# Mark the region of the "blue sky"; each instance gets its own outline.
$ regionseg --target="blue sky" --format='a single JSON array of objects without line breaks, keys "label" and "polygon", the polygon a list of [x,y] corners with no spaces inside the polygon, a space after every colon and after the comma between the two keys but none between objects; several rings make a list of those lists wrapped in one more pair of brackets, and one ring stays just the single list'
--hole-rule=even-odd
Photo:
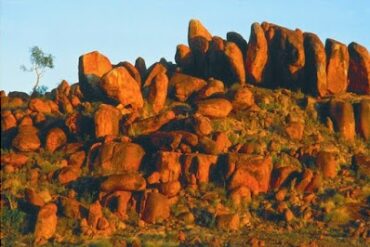
[{"label": "blue sky", "polygon": [[370,0],[288,0],[284,1],[272,0],[255,1],[247,0],[158,0],[154,1],[138,0],[133,1],[113,0],[0,0],[0,88],[9,91],[30,91],[35,77],[32,73],[22,72],[19,68],[21,64],[29,65],[29,48],[36,44],[47,53],[52,53],[55,58],[55,68],[47,72],[40,83],[53,89],[63,78],[72,83],[78,81],[78,57],[86,52],[97,50],[108,56],[113,63],[124,61],[134,62],[139,55],[145,58],[148,66],[162,57],[174,62],[176,44],[186,43],[188,21],[192,18],[200,19],[212,34],[224,37],[229,30],[241,33],[248,41],[250,26],[253,22],[267,21],[291,28],[298,28],[318,34],[323,41],[327,38],[333,38],[347,44],[354,40],[370,49]]}]

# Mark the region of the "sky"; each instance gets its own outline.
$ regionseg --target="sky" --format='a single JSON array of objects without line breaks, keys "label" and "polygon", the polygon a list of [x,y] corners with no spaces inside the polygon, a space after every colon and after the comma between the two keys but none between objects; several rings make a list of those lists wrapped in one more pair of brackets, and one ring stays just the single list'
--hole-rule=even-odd
[{"label": "sky", "polygon": [[78,59],[80,55],[91,51],[98,50],[109,58],[113,64],[125,60],[133,63],[139,55],[145,59],[148,67],[163,57],[173,62],[177,44],[187,43],[187,28],[190,18],[199,19],[213,35],[225,37],[227,32],[232,31],[240,32],[247,41],[249,39],[250,27],[253,22],[267,21],[293,29],[297,28],[318,34],[323,41],[327,38],[333,38],[346,44],[355,41],[370,49],[370,0],[265,0],[261,1],[243,0],[130,0],[0,0],[0,89],[7,91],[21,91],[30,92],[36,79],[34,74],[20,70],[21,65],[30,66],[30,48],[37,45],[46,53],[51,53],[54,57],[55,68],[46,72],[40,83],[51,89],[55,87],[64,79],[71,84],[78,81]]}]

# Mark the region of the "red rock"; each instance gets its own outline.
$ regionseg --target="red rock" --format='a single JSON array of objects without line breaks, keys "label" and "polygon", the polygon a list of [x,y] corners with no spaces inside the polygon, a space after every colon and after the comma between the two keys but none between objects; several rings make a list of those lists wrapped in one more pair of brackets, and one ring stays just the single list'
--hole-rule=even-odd
[{"label": "red rock", "polygon": [[296,184],[296,190],[300,192],[304,192],[305,190],[312,180],[313,176],[313,174],[312,170],[308,169],[307,169],[303,172],[301,180]]},{"label": "red rock", "polygon": [[165,105],[167,97],[168,83],[169,83],[167,75],[165,73],[161,73],[157,75],[156,75],[151,84],[148,98],[148,102],[152,105],[152,108],[155,113],[159,113],[163,108]]},{"label": "red rock", "polygon": [[85,151],[79,151],[70,155],[68,160],[68,164],[69,166],[78,167],[82,167],[85,161],[86,155]]},{"label": "red rock", "polygon": [[369,141],[370,139],[370,100],[368,99],[363,99],[360,101],[359,108],[359,109],[357,113],[357,118],[356,128],[358,133],[367,141]]},{"label": "red rock", "polygon": [[31,126],[33,125],[33,121],[31,117],[27,115],[21,120],[21,123],[20,121],[19,126]]},{"label": "red rock", "polygon": [[206,81],[202,79],[195,77],[194,77],[180,73],[175,73],[171,78],[170,82],[170,86],[174,88],[175,92],[175,96],[179,101],[184,102],[194,93],[197,92],[207,85]]},{"label": "red rock", "polygon": [[35,235],[35,242],[38,246],[38,244],[42,244],[44,243],[54,236],[56,230],[57,224],[57,207],[55,204],[51,203],[43,206],[40,210],[37,217],[34,235]]},{"label": "red rock", "polygon": [[101,104],[99,107],[98,112],[97,110],[94,117],[95,127],[95,134],[97,138],[107,136],[118,136],[119,134],[119,122],[121,118],[121,114],[119,110],[111,105]]},{"label": "red rock", "polygon": [[2,154],[1,157],[1,164],[6,165],[10,165],[16,167],[21,167],[25,165],[28,162],[29,158],[29,157],[23,154],[15,153],[11,152],[13,153]]},{"label": "red rock", "polygon": [[194,182],[192,179],[193,175],[195,177],[198,184],[203,183],[207,183],[209,182],[210,174],[211,167],[216,165],[218,158],[219,157],[215,155],[199,154],[185,154],[183,157],[184,161],[183,162],[183,168],[184,174],[186,181],[190,184]]},{"label": "red rock", "polygon": [[125,61],[126,62],[121,62],[115,67],[120,66],[124,67],[135,80],[141,88],[142,80],[141,75],[138,69],[133,65],[129,62]]},{"label": "red rock", "polygon": [[[29,109],[33,110],[32,111],[44,113],[48,113],[48,114],[52,113],[52,110],[55,110],[55,107],[54,105],[49,105],[52,104],[51,101],[49,101],[43,100],[39,98],[34,98],[30,100],[29,105]],[[56,106],[57,110],[58,108],[58,106]]]},{"label": "red rock", "polygon": [[98,174],[104,175],[119,174],[125,172],[134,171],[138,171],[145,153],[143,149],[140,145],[132,143],[107,143],[98,148],[98,152],[95,159],[93,163],[93,167],[94,171]]},{"label": "red rock", "polygon": [[228,81],[226,80],[230,77],[229,75],[230,71],[228,69],[229,67],[227,58],[224,51],[225,47],[224,41],[221,37],[214,36],[211,41],[210,44],[209,48],[207,52],[208,72],[208,76],[213,77],[216,79],[223,81]]},{"label": "red rock", "polygon": [[140,87],[133,77],[132,77],[125,67],[118,67],[113,69],[107,73],[103,76],[100,84],[99,85],[101,89],[105,92],[107,96],[119,102],[124,106],[129,106],[135,109],[142,108],[144,103]]},{"label": "red rock", "polygon": [[159,186],[159,192],[168,197],[173,197],[177,195],[180,191],[181,189],[181,185],[179,181],[170,181],[172,182],[165,183],[161,183]]},{"label": "red rock", "polygon": [[4,132],[12,129],[16,127],[17,127],[17,121],[13,114],[12,115],[11,111],[3,111],[1,115],[1,132]]},{"label": "red rock", "polygon": [[325,46],[327,58],[327,78],[328,92],[333,95],[342,93],[346,92],[348,85],[348,78],[349,56],[347,46],[337,41],[331,39],[327,39]]},{"label": "red rock", "polygon": [[124,191],[140,191],[145,189],[146,187],[146,181],[142,176],[140,173],[136,173],[133,172],[129,173],[125,173],[117,175],[111,175],[102,183],[100,187],[101,191],[105,192]]},{"label": "red rock", "polygon": [[197,95],[196,99],[205,99],[218,94],[223,94],[225,91],[223,82],[219,80],[211,79],[209,81],[208,79],[207,85],[201,89]]},{"label": "red rock", "polygon": [[73,198],[63,197],[61,197],[60,200],[62,208],[63,215],[69,218],[74,219],[81,219],[81,212],[83,208],[82,207],[80,203],[80,202]]},{"label": "red rock", "polygon": [[146,76],[147,70],[145,61],[142,57],[138,57],[135,61],[135,66],[139,72],[143,81]]},{"label": "red rock", "polygon": [[58,179],[59,183],[64,185],[76,180],[80,177],[81,171],[79,167],[69,166],[61,168],[58,174]]},{"label": "red rock", "polygon": [[336,160],[335,155],[335,154],[329,152],[321,151],[317,154],[316,164],[318,168],[319,168],[324,178],[333,178],[337,176],[339,166]]},{"label": "red rock", "polygon": [[133,136],[146,135],[154,132],[159,130],[162,126],[166,124],[172,120],[176,117],[175,113],[172,111],[165,111],[167,112],[163,112],[158,115],[148,118],[141,120],[135,122],[129,126],[128,131],[129,136]]},{"label": "red rock", "polygon": [[25,200],[29,203],[37,207],[43,207],[45,204],[45,202],[41,196],[32,189],[27,188],[26,190],[25,188]]},{"label": "red rock", "polygon": [[160,222],[161,221],[165,220],[170,217],[170,206],[169,201],[166,196],[156,192],[153,192],[149,193],[145,202],[145,206],[143,211],[142,218],[145,222],[152,223]]},{"label": "red rock", "polygon": [[236,110],[243,110],[248,108],[254,105],[254,97],[252,92],[249,88],[245,87],[241,87],[236,90],[233,101],[232,100],[233,109]]},{"label": "red rock", "polygon": [[354,42],[349,44],[348,49],[350,58],[349,65],[349,72],[348,76],[349,80],[349,91],[354,92],[360,94],[370,94],[370,54],[366,48]]},{"label": "red rock", "polygon": [[223,214],[225,215],[220,215],[216,217],[216,225],[218,230],[227,231],[235,231],[239,230],[240,224],[240,219],[239,214]]},{"label": "red rock", "polygon": [[242,37],[242,35],[236,32],[229,32],[226,34],[226,38],[228,42],[232,42],[236,44],[242,53],[243,55],[244,60],[245,62],[247,51],[248,45],[246,40]]},{"label": "red rock", "polygon": [[167,69],[164,65],[159,62],[158,62],[154,64],[148,69],[147,77],[146,78],[143,86],[146,87],[150,86],[152,83],[155,77],[160,74],[165,74],[167,73]]},{"label": "red rock", "polygon": [[185,45],[181,44],[179,45],[178,45],[176,49],[175,60],[178,65],[186,72],[190,71],[192,68],[194,64],[194,58],[192,53],[189,47]]},{"label": "red rock", "polygon": [[353,108],[351,103],[347,101],[339,100],[335,100],[335,99],[330,101],[330,116],[334,124],[335,129],[336,129],[345,140],[349,141],[353,141],[355,137],[355,121]]},{"label": "red rock", "polygon": [[246,205],[247,204],[251,201],[251,192],[249,188],[243,186],[236,189],[232,190],[230,194],[230,198],[235,206],[239,206],[242,204]]},{"label": "red rock", "polygon": [[276,169],[275,170],[273,173],[274,175],[272,180],[271,181],[271,188],[274,189],[280,188],[280,186],[284,184],[284,182],[288,179],[291,174],[297,171],[297,168],[292,166],[286,166],[284,167],[280,167]]},{"label": "red rock", "polygon": [[90,205],[88,215],[88,224],[94,229],[96,229],[98,224],[99,219],[103,217],[102,207],[99,201],[97,201]]},{"label": "red rock", "polygon": [[248,44],[246,63],[246,72],[248,81],[256,84],[260,84],[264,82],[265,73],[265,69],[268,59],[268,46],[263,29],[258,23],[253,23],[251,27],[251,32]]},{"label": "red rock", "polygon": [[304,130],[304,124],[299,122],[292,122],[288,124],[288,125],[285,129],[286,132],[289,138],[293,140],[298,140],[298,141],[302,139],[303,138]]},{"label": "red rock", "polygon": [[190,19],[188,30],[188,41],[190,45],[190,43],[192,39],[198,37],[202,37],[209,41],[212,39],[212,36],[208,31],[202,24],[199,20],[193,19],[191,21]]},{"label": "red rock", "polygon": [[57,150],[59,148],[67,143],[67,139],[66,135],[62,129],[58,128],[52,128],[48,133],[46,137],[45,146],[46,150],[53,152]]},{"label": "red rock", "polygon": [[209,99],[197,102],[197,113],[208,117],[216,118],[220,118],[227,117],[229,113],[230,113],[232,109],[232,105],[228,100],[220,98],[217,98],[213,99]]},{"label": "red rock", "polygon": [[225,49],[224,51],[230,67],[231,73],[233,76],[229,79],[232,83],[239,82],[240,84],[244,84],[245,82],[245,73],[244,60],[242,52],[236,44],[232,42],[226,42]]},{"label": "red rock", "polygon": [[241,186],[244,186],[250,189],[254,194],[258,194],[260,192],[267,192],[269,188],[270,181],[272,169],[272,161],[271,157],[254,156],[243,154],[234,153],[228,155],[228,162],[229,172],[226,174],[230,174],[231,176],[228,187],[231,190],[235,189]]},{"label": "red rock", "polygon": [[160,173],[160,182],[165,183],[173,181],[178,181],[180,177],[181,173],[181,165],[180,161],[181,153],[173,152],[167,152],[163,151],[158,153],[156,164],[157,171]]},{"label": "red rock", "polygon": [[195,132],[199,135],[206,135],[210,134],[213,130],[212,124],[210,119],[200,114],[194,114],[194,126]]},{"label": "red rock", "polygon": [[112,65],[108,58],[102,54],[97,51],[94,51],[80,56],[79,61],[79,84],[84,97],[91,98],[91,99],[96,98],[101,98],[102,96],[101,90],[99,88],[102,76],[112,69]]},{"label": "red rock", "polygon": [[305,192],[315,192],[321,188],[322,184],[322,175],[317,172],[316,173],[315,172],[311,181],[305,189]]},{"label": "red rock", "polygon": [[304,33],[304,45],[306,58],[305,67],[305,73],[306,79],[305,84],[303,87],[304,91],[322,97],[327,94],[327,82],[326,65],[327,63],[325,49],[324,45],[316,34],[310,33]]},{"label": "red rock", "polygon": [[18,133],[12,142],[12,146],[16,148],[17,150],[26,152],[30,151],[34,151],[38,150],[41,144],[38,135],[38,131],[35,127],[31,126],[23,126],[18,129]]}]

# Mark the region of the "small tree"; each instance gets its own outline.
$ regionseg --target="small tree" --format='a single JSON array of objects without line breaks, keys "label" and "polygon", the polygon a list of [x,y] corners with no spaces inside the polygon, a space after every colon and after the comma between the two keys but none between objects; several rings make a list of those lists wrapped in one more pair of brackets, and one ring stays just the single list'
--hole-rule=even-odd
[{"label": "small tree", "polygon": [[[34,92],[38,90],[40,81],[47,69],[50,68],[50,69],[54,68],[53,59],[55,58],[50,54],[46,54],[37,46],[35,46],[30,49],[31,55],[30,54],[31,67],[29,68],[28,69],[25,65],[21,65],[21,70],[28,72],[35,72],[36,76],[36,80],[32,91]],[[43,91],[46,87],[42,87]]]}]

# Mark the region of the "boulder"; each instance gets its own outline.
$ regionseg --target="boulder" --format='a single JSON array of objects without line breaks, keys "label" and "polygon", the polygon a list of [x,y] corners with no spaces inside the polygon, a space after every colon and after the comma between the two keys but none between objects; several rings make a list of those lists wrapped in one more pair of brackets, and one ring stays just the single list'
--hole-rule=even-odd
[{"label": "boulder", "polygon": [[107,136],[118,136],[119,134],[119,123],[121,116],[121,115],[120,111],[116,108],[110,105],[105,104],[101,104],[96,112],[94,117],[95,127],[95,135],[97,138]]},{"label": "boulder", "polygon": [[121,62],[115,67],[121,66],[125,68],[128,71],[132,78],[134,78],[137,83],[138,83],[139,87],[141,87],[142,81],[141,75],[138,69],[133,65],[129,62],[125,61],[126,62]]},{"label": "boulder", "polygon": [[23,126],[18,128],[18,133],[15,137],[12,142],[12,146],[16,148],[17,150],[26,152],[30,151],[34,151],[38,150],[41,144],[40,140],[38,136],[38,129],[32,126]]},{"label": "boulder", "polygon": [[107,179],[102,182],[100,187],[101,191],[105,192],[124,191],[141,191],[145,189],[146,187],[146,181],[143,176],[139,173],[135,172],[132,172],[128,173],[124,173],[116,175],[111,175],[107,177]]},{"label": "boulder", "polygon": [[[197,153],[199,154],[184,154],[182,160],[183,158],[183,167],[182,169],[184,173],[183,175],[185,179],[188,184],[192,184],[195,182],[198,184],[204,183],[208,183],[210,178],[210,173],[212,166],[216,165],[218,160],[218,156],[216,155],[211,155],[203,154]],[[193,181],[193,176],[197,180]]]},{"label": "boulder", "polygon": [[350,58],[349,63],[349,72],[348,76],[349,80],[349,91],[354,92],[360,94],[370,94],[370,55],[368,51],[365,47],[358,44],[354,42],[349,44],[348,49]]},{"label": "boulder", "polygon": [[45,145],[45,149],[52,153],[67,143],[67,137],[65,133],[62,129],[58,128],[54,128],[50,130],[49,130],[46,136]]},{"label": "boulder", "polygon": [[164,108],[166,101],[167,97],[168,85],[169,81],[167,76],[166,73],[160,73],[155,76],[150,86],[150,91],[148,97],[148,101],[151,105],[154,112],[154,113],[158,113]]},{"label": "boulder", "polygon": [[213,98],[215,99],[210,99],[204,100],[197,102],[197,113],[208,117],[215,118],[220,118],[227,117],[233,108],[231,103],[228,100],[220,98]]},{"label": "boulder", "polygon": [[193,93],[197,92],[207,85],[206,81],[202,79],[180,73],[175,73],[171,78],[170,82],[170,86],[174,88],[175,97],[181,102],[185,102]]},{"label": "boulder", "polygon": [[197,94],[197,99],[205,99],[218,94],[224,94],[225,90],[223,82],[219,80],[214,79],[210,79],[207,81],[207,85],[202,88]]},{"label": "boulder", "polygon": [[335,178],[338,172],[339,166],[338,164],[334,153],[324,151],[320,151],[317,155],[316,160],[316,164],[317,166],[321,172],[324,178]]},{"label": "boulder", "polygon": [[206,40],[209,41],[212,39],[212,35],[209,32],[203,25],[199,20],[193,19],[191,20],[190,20],[188,28],[188,43],[190,44],[192,39],[196,38],[197,37],[202,37]]},{"label": "boulder", "polygon": [[170,198],[175,196],[179,193],[181,189],[181,185],[179,181],[170,181],[172,182],[162,183],[159,186],[159,192],[166,196]]},{"label": "boulder", "polygon": [[299,141],[302,140],[304,132],[304,124],[300,122],[291,122],[286,126],[285,131],[287,135],[290,139]]},{"label": "boulder", "polygon": [[253,105],[254,105],[254,97],[252,92],[249,88],[245,87],[241,87],[236,90],[232,103],[234,111],[235,110],[243,110],[247,109]]},{"label": "boulder", "polygon": [[155,162],[156,170],[160,173],[158,174],[157,174],[161,183],[166,183],[174,181],[178,181],[180,177],[182,169],[180,158],[182,154],[177,152],[172,152],[162,151],[157,154],[156,164]]},{"label": "boulder", "polygon": [[97,51],[92,51],[94,52],[87,53],[79,57],[79,67],[78,65],[79,73],[79,84],[82,92],[85,97],[89,99],[102,99],[102,93],[99,87],[101,80],[102,76],[112,69],[112,65],[108,58],[102,54]]},{"label": "boulder", "polygon": [[133,137],[142,135],[146,135],[154,132],[158,130],[164,125],[171,121],[172,120],[176,117],[175,113],[172,111],[165,111],[167,112],[163,112],[158,115],[148,118],[140,120],[135,122],[129,126],[128,131],[129,136],[133,136]]},{"label": "boulder", "polygon": [[340,134],[345,140],[349,141],[353,141],[355,137],[355,121],[353,107],[351,103],[347,101],[334,99],[330,101],[330,116],[334,124],[336,131],[340,133]]},{"label": "boulder", "polygon": [[58,173],[57,178],[60,184],[64,185],[76,180],[80,177],[81,173],[81,169],[78,167],[71,166],[68,166],[61,168]]},{"label": "boulder", "polygon": [[45,100],[38,98],[34,98],[32,99],[31,99],[28,106],[31,111],[33,111],[43,113],[47,113],[49,114],[53,112],[58,112],[59,108],[57,104],[56,106],[56,103],[50,100]]},{"label": "boulder", "polygon": [[327,94],[327,82],[326,65],[327,65],[325,49],[324,45],[316,34],[310,33],[304,33],[304,45],[306,57],[305,66],[305,72],[306,80],[303,86],[303,90],[308,93],[322,97]]},{"label": "boulder", "polygon": [[103,76],[99,85],[102,90],[104,91],[107,96],[117,101],[124,106],[129,106],[135,109],[142,108],[144,103],[140,87],[137,82],[130,74],[126,68],[122,67],[116,67],[107,73]]},{"label": "boulder", "polygon": [[243,54],[242,52],[236,44],[232,42],[226,42],[225,48],[224,50],[226,57],[227,58],[232,77],[228,79],[229,84],[234,84],[232,83],[238,82],[241,84],[245,84],[245,71]]},{"label": "boulder", "polygon": [[145,153],[143,149],[140,145],[133,143],[117,143],[114,142],[110,143],[106,143],[99,147],[98,152],[95,159],[93,163],[93,170],[98,174],[104,175],[119,174],[124,172],[133,171],[138,171]]},{"label": "boulder", "polygon": [[251,27],[250,36],[248,44],[246,62],[246,69],[247,81],[256,84],[260,84],[264,82],[265,73],[265,69],[268,59],[268,46],[266,38],[263,30],[261,26],[257,23],[253,23]]},{"label": "boulder", "polygon": [[169,201],[166,196],[160,193],[156,192],[152,192],[147,195],[147,198],[145,202],[145,206],[143,210],[142,217],[142,219],[146,222],[150,223],[154,223],[159,222],[165,220],[170,217],[170,205]]},{"label": "boulder", "polygon": [[189,47],[185,45],[181,44],[176,47],[175,62],[181,67],[183,72],[187,73],[191,72],[192,69],[194,65],[194,58],[192,53]]},{"label": "boulder", "polygon": [[70,155],[68,159],[68,166],[71,166],[81,168],[83,165],[85,161],[86,155],[85,151],[79,151]]},{"label": "boulder", "polygon": [[228,171],[226,175],[230,176],[228,187],[231,190],[235,189],[239,187],[244,186],[250,189],[252,193],[257,194],[260,192],[267,192],[269,188],[272,169],[272,161],[271,157],[267,156],[266,157],[260,156],[254,156],[243,154],[234,153],[230,153],[228,156],[228,160],[227,164],[228,168]]},{"label": "boulder", "polygon": [[89,225],[94,229],[96,229],[99,221],[103,217],[102,207],[99,201],[95,201],[97,202],[92,203],[89,208],[88,214],[88,218],[87,220]]},{"label": "boulder", "polygon": [[311,182],[314,176],[313,170],[307,169],[305,170],[304,170],[300,177],[297,181],[295,188],[298,192],[304,192]]},{"label": "boulder", "polygon": [[247,51],[248,45],[246,40],[244,39],[242,35],[236,32],[228,32],[226,35],[226,39],[228,42],[232,42],[236,44],[242,53],[243,55],[244,60],[245,62]]},{"label": "boulder", "polygon": [[32,205],[40,208],[44,206],[45,204],[45,202],[43,198],[36,192],[33,189],[27,188],[25,190],[25,200]]},{"label": "boulder", "polygon": [[359,104],[356,118],[356,127],[357,131],[366,141],[370,141],[370,99],[362,99]]},{"label": "boulder", "polygon": [[224,51],[225,49],[225,42],[222,38],[215,36],[214,36],[211,41],[207,53],[208,77],[214,77],[215,79],[223,81],[227,81],[230,77],[230,65],[228,64],[228,60]]},{"label": "boulder", "polygon": [[348,85],[348,78],[349,56],[347,46],[337,41],[331,39],[327,39],[325,45],[326,54],[327,58],[327,65],[326,69],[327,73],[327,85],[328,93],[334,95],[346,92]]},{"label": "boulder", "polygon": [[1,114],[1,132],[3,132],[8,131],[17,127],[17,121],[15,117],[14,116],[11,111],[3,111]]},{"label": "boulder", "polygon": [[212,124],[210,119],[200,114],[194,114],[194,127],[193,125],[195,132],[199,135],[209,135],[213,130]]},{"label": "boulder", "polygon": [[225,231],[238,231],[240,226],[240,219],[239,214],[235,213],[236,214],[228,214],[218,215],[216,218],[216,226],[218,230]]},{"label": "boulder", "polygon": [[19,168],[23,166],[28,162],[29,158],[29,157],[23,154],[10,152],[12,153],[1,154],[1,164],[4,165],[10,165],[14,167],[19,167]]},{"label": "boulder", "polygon": [[55,233],[57,225],[57,207],[54,203],[51,203],[44,205],[40,210],[37,216],[34,235],[35,237],[35,243],[36,245],[43,244],[53,237]]},{"label": "boulder", "polygon": [[83,208],[80,202],[73,198],[66,197],[62,197],[60,198],[60,202],[62,209],[63,215],[71,219],[81,219],[82,215]]},{"label": "boulder", "polygon": [[135,61],[135,66],[139,72],[141,76],[141,78],[143,81],[146,76],[147,70],[145,61],[142,57],[138,57]]},{"label": "boulder", "polygon": [[275,168],[274,169],[271,181],[271,188],[273,189],[277,189],[281,187],[289,178],[291,175],[298,171],[298,170],[296,167],[292,166],[285,166],[281,167]]}]

